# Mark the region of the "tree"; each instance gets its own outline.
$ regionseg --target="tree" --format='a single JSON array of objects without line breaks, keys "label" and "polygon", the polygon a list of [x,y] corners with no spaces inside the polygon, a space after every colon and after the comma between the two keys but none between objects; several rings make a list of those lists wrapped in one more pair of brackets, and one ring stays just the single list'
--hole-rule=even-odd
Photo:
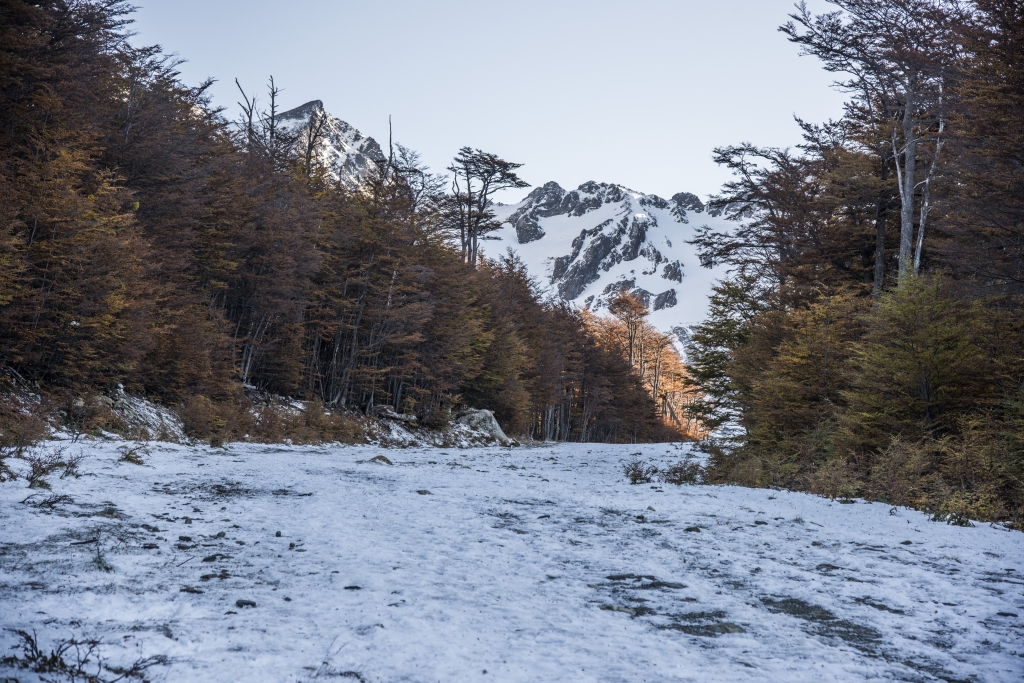
[{"label": "tree", "polygon": [[951,93],[953,104],[950,174],[948,208],[941,227],[943,234],[939,257],[944,268],[974,279],[982,291],[1016,295],[1024,294],[1024,132],[1019,113],[1024,109],[1024,7],[1015,0],[976,0],[978,12],[964,30],[965,58],[962,62]]},{"label": "tree", "polygon": [[[965,14],[959,0],[829,0],[842,9],[813,17],[803,1],[780,30],[803,48],[803,53],[820,57],[827,71],[849,74],[851,78],[836,85],[855,97],[848,105],[849,114],[871,127],[878,152],[886,157],[879,147],[886,145],[896,162],[901,206],[900,218],[899,279],[919,272],[922,247],[928,216],[933,208],[931,189],[945,137],[948,103],[946,84],[958,55],[951,28]],[[921,193],[916,249],[914,243],[915,197]],[[923,149],[931,148],[930,160],[924,156],[923,180],[917,180]],[[884,222],[878,222],[879,229],[884,230]]]},{"label": "tree", "polygon": [[490,207],[492,197],[497,191],[529,187],[528,183],[519,178],[514,171],[523,165],[506,161],[496,155],[463,146],[448,169],[453,173],[452,195],[448,211],[448,216],[454,230],[458,231],[463,261],[476,269],[479,255],[479,239],[500,227]]},{"label": "tree", "polygon": [[644,351],[643,344],[646,325],[645,319],[650,313],[639,298],[624,289],[608,305],[608,311],[622,322],[625,332],[625,344],[627,351],[627,358],[630,365],[639,370],[641,377],[644,373],[640,367],[643,362]]}]

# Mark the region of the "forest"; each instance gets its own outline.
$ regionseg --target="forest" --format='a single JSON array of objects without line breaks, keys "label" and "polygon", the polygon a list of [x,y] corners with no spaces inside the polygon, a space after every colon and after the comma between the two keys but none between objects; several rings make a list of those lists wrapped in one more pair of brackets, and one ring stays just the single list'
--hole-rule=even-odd
[{"label": "forest", "polygon": [[[819,60],[848,98],[842,117],[822,123],[798,120],[804,142],[787,150],[744,142],[715,148],[714,160],[734,174],[708,206],[735,220],[732,230],[697,229],[693,240],[705,265],[722,264],[730,274],[713,288],[708,319],[690,330],[684,361],[671,339],[648,325],[642,302],[623,292],[603,318],[543,296],[513,252],[493,259],[478,249],[495,223],[487,201],[495,189],[527,187],[517,164],[466,146],[451,163],[452,184],[423,166],[415,152],[395,144],[367,182],[356,189],[330,179],[305,141],[278,126],[277,84],[256,98],[244,89],[241,115],[212,106],[208,84],[184,85],[172,56],[130,43],[131,7],[120,0],[0,0],[0,397],[28,387],[76,429],[112,428],[93,398],[120,386],[178,410],[191,437],[211,440],[354,439],[353,419],[386,407],[439,428],[461,407],[490,408],[507,433],[536,440],[644,442],[698,438],[708,457],[704,481],[803,490],[843,500],[859,497],[923,509],[952,524],[984,519],[1024,525],[1024,6],[1015,0],[833,0],[834,11],[815,15],[801,2],[779,31],[804,55]],[[42,427],[10,400],[0,399],[0,431],[6,448],[39,436]],[[276,408],[278,397],[307,403],[301,421]]]},{"label": "forest", "polygon": [[815,15],[801,3],[780,30],[803,54],[817,59],[849,97],[842,117],[820,125],[798,120],[805,140],[795,149],[764,148],[748,142],[715,149],[715,160],[734,174],[711,204],[739,221],[732,231],[704,230],[695,238],[705,260],[728,265],[731,275],[714,288],[709,319],[694,328],[687,351],[693,382],[702,392],[688,410],[715,435],[703,445],[710,454],[708,480],[805,490],[840,499],[860,497],[927,510],[940,520],[967,525],[969,519],[1024,523],[1024,39],[1024,6],[1018,0],[835,0],[836,11]]},{"label": "forest", "polygon": [[[211,105],[208,82],[191,87],[180,81],[176,60],[155,47],[135,47],[130,40],[131,6],[118,0],[1,0],[0,15],[0,388],[0,429],[8,447],[38,436],[42,427],[9,399],[18,387],[35,390],[76,432],[117,427],[96,399],[119,385],[178,410],[191,437],[215,440],[354,439],[353,416],[371,415],[383,407],[414,416],[426,427],[442,427],[460,407],[489,408],[509,434],[545,440],[636,442],[685,438],[682,358],[665,337],[645,323],[635,301],[623,320],[600,321],[563,303],[543,299],[515,255],[485,259],[477,247],[496,225],[488,201],[497,188],[528,186],[516,173],[519,165],[466,146],[453,161],[454,189],[419,163],[416,153],[398,144],[360,188],[332,180],[313,153],[318,126],[307,126],[304,138],[280,125],[279,85],[257,95],[243,90],[238,117]],[[304,400],[308,408],[300,421],[278,408],[278,398]]]}]

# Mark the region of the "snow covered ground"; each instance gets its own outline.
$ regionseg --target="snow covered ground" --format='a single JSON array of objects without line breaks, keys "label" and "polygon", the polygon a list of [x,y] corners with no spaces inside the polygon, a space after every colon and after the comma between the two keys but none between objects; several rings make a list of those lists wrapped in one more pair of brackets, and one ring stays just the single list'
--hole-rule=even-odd
[{"label": "snow covered ground", "polygon": [[[70,637],[101,639],[102,655],[114,664],[162,654],[168,663],[148,670],[150,680],[183,681],[862,681],[1020,681],[1024,672],[1024,534],[984,525],[966,529],[929,522],[923,514],[876,504],[842,504],[807,495],[732,487],[628,485],[621,467],[635,453],[661,466],[678,461],[686,446],[554,445],[522,448],[414,449],[232,445],[227,450],[151,443],[141,465],[118,460],[128,443],[94,441],[71,446],[85,455],[80,478],[49,476],[52,490],[27,489],[25,479],[0,484],[0,627],[35,631],[43,648]],[[36,673],[0,666],[0,680],[39,681]],[[18,636],[0,631],[0,655],[17,654]]]}]

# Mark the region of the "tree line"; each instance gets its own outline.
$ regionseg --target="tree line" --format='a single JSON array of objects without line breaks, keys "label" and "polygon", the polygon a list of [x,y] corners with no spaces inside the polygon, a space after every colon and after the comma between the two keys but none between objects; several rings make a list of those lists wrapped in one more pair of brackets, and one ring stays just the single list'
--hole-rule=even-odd
[{"label": "tree line", "polygon": [[795,149],[766,148],[747,143],[715,149],[715,160],[735,173],[711,204],[738,222],[732,231],[701,230],[694,241],[707,261],[728,265],[731,275],[714,288],[709,319],[695,327],[687,349],[692,381],[702,391],[688,411],[717,437],[708,441],[710,480],[809,490],[835,497],[859,496],[924,509],[947,521],[1002,520],[1020,527],[1024,516],[1024,172],[1024,5],[1014,0],[833,0],[836,10],[815,16],[801,3],[779,31],[840,79],[836,85],[850,95],[841,118],[818,125],[799,120],[804,142]]},{"label": "tree line", "polygon": [[[492,409],[508,433],[541,439],[636,442],[680,437],[681,432],[660,417],[656,395],[616,338],[573,307],[543,299],[514,253],[490,260],[479,252],[480,239],[496,226],[487,199],[499,188],[524,187],[516,165],[479,150],[463,148],[453,162],[454,185],[448,193],[411,150],[396,145],[358,189],[333,180],[314,151],[325,122],[312,120],[297,134],[279,125],[279,88],[271,81],[263,108],[244,90],[241,118],[233,123],[208,98],[209,82],[190,87],[180,80],[175,60],[154,47],[133,47],[128,38],[131,7],[118,0],[0,0],[0,365],[4,392],[16,385],[37,387],[72,416],[80,398],[121,386],[178,408],[194,437],[287,436],[253,418],[256,395],[305,399],[318,415],[371,414],[383,406],[438,427],[462,406]],[[8,406],[2,416],[9,424],[15,412]]]}]

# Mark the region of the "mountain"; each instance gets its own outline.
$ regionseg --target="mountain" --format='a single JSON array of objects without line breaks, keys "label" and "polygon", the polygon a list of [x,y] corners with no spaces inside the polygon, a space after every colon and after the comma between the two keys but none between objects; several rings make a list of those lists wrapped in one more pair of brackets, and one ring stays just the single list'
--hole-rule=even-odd
[{"label": "mountain", "polygon": [[387,160],[378,143],[372,137],[365,137],[351,125],[327,113],[321,100],[314,100],[279,115],[278,119],[285,129],[297,134],[299,151],[304,155],[307,132],[312,124],[315,130],[322,121],[321,133],[317,136],[313,152],[327,168],[328,175],[336,180],[340,180],[350,187],[355,187],[365,181],[369,173],[376,169],[378,164]]},{"label": "mountain", "polygon": [[694,247],[687,243],[698,226],[725,222],[724,218],[709,212],[697,196],[681,191],[668,200],[618,185],[590,181],[569,192],[553,181],[536,188],[517,204],[495,206],[495,213],[503,227],[488,237],[484,252],[495,258],[510,248],[517,252],[544,291],[599,313],[624,288],[639,296],[651,310],[650,322],[660,329],[685,338],[685,328],[700,321],[706,316],[708,295],[713,281],[723,275],[721,269],[702,268]]},{"label": "mountain", "polygon": [[[517,252],[544,292],[600,313],[621,289],[627,289],[640,297],[651,310],[650,322],[662,331],[686,337],[685,328],[704,319],[712,282],[723,275],[722,270],[702,268],[694,248],[687,243],[698,226],[725,222],[724,218],[709,212],[697,196],[681,191],[668,200],[618,185],[590,181],[569,192],[553,181],[536,188],[518,203],[493,207],[503,227],[487,237],[481,251],[496,258],[510,248]],[[314,150],[331,176],[355,188],[386,158],[377,142],[326,111],[318,99],[279,115],[282,125],[297,134],[301,154],[311,126],[324,122]]]}]

